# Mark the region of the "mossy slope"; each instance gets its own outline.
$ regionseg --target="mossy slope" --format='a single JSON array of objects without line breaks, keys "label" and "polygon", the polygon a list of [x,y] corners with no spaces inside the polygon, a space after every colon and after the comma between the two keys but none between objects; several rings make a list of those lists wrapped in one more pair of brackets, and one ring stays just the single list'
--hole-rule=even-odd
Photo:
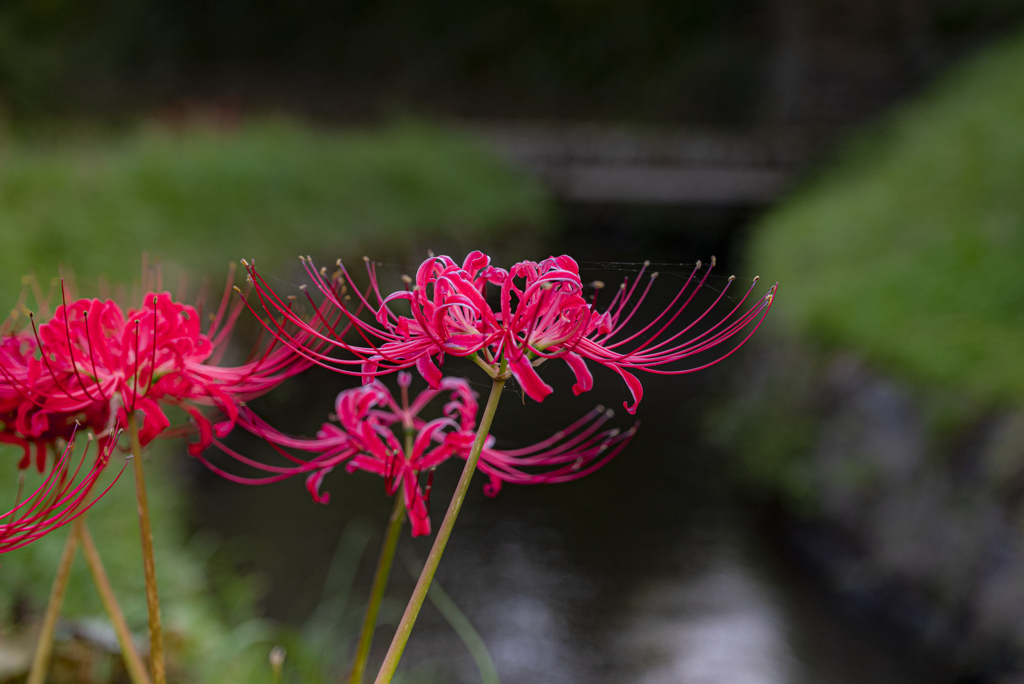
[{"label": "mossy slope", "polygon": [[749,258],[756,271],[781,283],[775,323],[831,346],[853,349],[881,367],[919,383],[956,387],[983,401],[1024,401],[1024,87],[1024,37],[1017,37],[957,70],[926,96],[853,146],[837,165],[772,214],[756,231]]}]

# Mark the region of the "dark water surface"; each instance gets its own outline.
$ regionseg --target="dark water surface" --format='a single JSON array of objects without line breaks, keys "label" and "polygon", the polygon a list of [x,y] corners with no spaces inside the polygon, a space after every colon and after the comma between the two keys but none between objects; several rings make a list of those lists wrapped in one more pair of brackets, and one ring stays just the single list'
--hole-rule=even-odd
[{"label": "dark water surface", "polygon": [[[644,379],[646,394],[637,416],[644,422],[635,440],[613,463],[582,481],[561,485],[505,488],[495,500],[482,496],[480,476],[474,482],[437,578],[482,634],[504,684],[620,683],[753,684],[836,683],[910,684],[945,681],[940,668],[922,661],[900,639],[851,616],[785,555],[762,510],[737,494],[718,455],[701,444],[707,405],[725,383],[727,366],[690,376]],[[270,617],[301,625],[317,607],[339,540],[354,520],[367,521],[376,532],[360,562],[350,613],[366,593],[390,505],[379,477],[334,472],[324,482],[333,499],[327,507],[312,503],[300,480],[259,488],[240,487],[196,470],[199,525],[239,540],[240,555],[270,582],[263,606]],[[595,371],[596,390],[581,397],[571,396],[571,376],[560,362],[541,366],[557,392],[540,405],[522,399],[517,387],[506,388],[492,432],[504,446],[525,445],[553,433],[599,403],[619,408],[628,395],[620,380],[610,372]],[[692,231],[689,242],[675,234],[650,234],[640,242],[613,220],[603,223],[588,215],[582,228],[569,228],[567,238],[584,257],[602,255],[604,261],[634,261],[643,249],[664,264],[706,256],[680,253],[689,249],[716,249],[727,260],[743,224],[742,216]],[[404,664],[441,681],[478,682],[481,678],[466,647],[432,605],[426,605],[409,645]],[[261,410],[293,431],[310,434],[331,409],[333,395],[352,382],[316,372],[263,403]],[[398,563],[373,652],[378,663],[412,587],[411,575]],[[439,472],[431,515],[437,528],[461,466],[451,462]],[[586,262],[584,280],[601,278],[614,287],[627,267],[602,267]],[[445,370],[471,378],[484,399],[490,383],[477,368],[454,363]],[[683,265],[662,270],[660,301],[682,283]],[[407,541],[403,543],[425,558],[430,540]],[[615,421],[625,429],[634,421],[620,409]]]}]

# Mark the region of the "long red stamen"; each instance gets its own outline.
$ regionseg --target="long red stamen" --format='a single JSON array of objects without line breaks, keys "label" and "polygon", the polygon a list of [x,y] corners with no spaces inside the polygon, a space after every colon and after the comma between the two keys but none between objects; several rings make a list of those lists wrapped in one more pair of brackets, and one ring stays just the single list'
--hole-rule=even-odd
[{"label": "long red stamen", "polygon": [[[693,275],[691,275],[684,287],[679,291],[667,307],[655,318],[640,330],[626,338],[608,346],[609,349],[616,348],[637,338],[645,333],[662,319],[671,310],[686,291],[693,279]],[[642,348],[656,339],[668,328],[689,305],[705,283],[711,271],[710,267],[689,296],[669,319],[650,339],[641,346]],[[612,335],[619,331],[638,309],[640,303],[639,301],[625,322],[614,330]],[[651,276],[647,289],[644,294],[646,296],[657,274]],[[676,337],[695,325],[695,322],[677,334]],[[700,261],[696,267],[700,269]]]},{"label": "long red stamen", "polygon": [[[678,332],[647,349],[644,355],[661,354],[672,354],[681,352],[703,343],[702,340],[714,334],[710,339],[715,339],[723,333],[714,333],[725,323],[731,320],[737,311],[742,308],[756,284],[756,279],[747,292],[726,315],[721,317],[714,325],[699,335],[689,340],[684,344],[668,350],[662,350],[662,348],[672,343],[687,332],[701,321],[713,310],[724,297],[735,278],[731,277],[714,302],[706,308],[704,312],[688,325]],[[658,337],[665,328],[681,313],[682,309],[657,333],[649,341],[628,353],[631,356],[636,356]],[[736,320],[729,325],[737,325]],[[609,345],[609,349],[618,345]],[[730,332],[726,337],[731,336]],[[744,316],[749,315],[749,311]],[[743,327],[744,323],[739,326]]]},{"label": "long red stamen", "polygon": [[69,321],[69,311],[67,305],[63,278],[61,278],[61,292],[64,316],[64,324],[68,346],[69,354],[75,375],[82,390],[86,393],[90,400],[96,400],[85,386],[81,378],[76,362],[74,350],[71,339]]},{"label": "long red stamen", "polygon": [[57,386],[67,397],[71,398],[72,396],[63,386],[54,373],[48,359],[34,320],[34,315],[30,311],[29,316],[31,325],[40,353],[42,359],[51,377]]},{"label": "long red stamen", "polygon": [[89,328],[88,311],[83,311],[83,316],[90,360],[93,372],[94,381],[100,394],[104,401],[107,401],[108,399],[99,380],[93,348],[91,334]]},{"label": "long red stamen", "polygon": [[131,406],[129,410],[134,413],[136,403],[137,395],[139,368],[139,342],[140,320],[135,320],[135,330],[134,334],[135,340],[135,353],[134,357],[135,367],[133,375],[133,386]]},{"label": "long red stamen", "polygon": [[[254,267],[250,266],[250,273],[254,281],[264,285],[255,288],[262,305],[274,324],[273,334],[297,353],[316,364],[348,375],[362,375],[362,371],[350,371],[337,366],[344,365],[361,365],[363,360],[336,359],[306,347],[292,336],[273,316],[270,308],[271,304],[280,313],[284,314],[287,319],[293,322],[305,333],[325,343],[334,345],[350,351],[355,349],[342,342],[336,342],[309,326],[283,305],[279,297],[266,285],[255,271]],[[364,324],[344,307],[339,309],[356,325],[361,334]],[[390,359],[384,359],[393,363],[400,364],[396,367],[409,367],[413,362],[404,364]],[[268,300],[264,293],[269,293],[273,298]]]}]

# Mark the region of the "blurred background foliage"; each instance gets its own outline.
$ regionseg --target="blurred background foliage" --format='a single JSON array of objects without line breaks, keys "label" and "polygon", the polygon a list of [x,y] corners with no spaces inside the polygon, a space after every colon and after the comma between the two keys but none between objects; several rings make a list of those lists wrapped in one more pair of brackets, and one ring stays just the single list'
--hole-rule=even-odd
[{"label": "blurred background foliage", "polygon": [[[728,126],[774,121],[787,102],[807,54],[827,48],[811,69],[848,72],[872,91],[865,97],[833,89],[829,116],[864,115],[923,77],[1022,15],[1015,0],[901,0],[897,3],[781,0],[642,0],[625,4],[606,0],[503,0],[483,4],[462,0],[446,0],[426,6],[411,0],[306,1],[298,4],[276,0],[221,0],[217,1],[125,0],[8,0],[0,10],[0,88],[10,112],[19,116],[90,113],[120,119],[157,108],[175,108],[184,100],[215,101],[235,106],[296,109],[333,118],[376,118],[411,112],[493,118],[646,121]],[[903,64],[883,67],[876,87],[871,70],[894,57]]]},{"label": "blurred background foliage", "polygon": [[[115,281],[130,281],[143,252],[192,274],[191,292],[196,293],[198,276],[224,274],[228,259],[250,258],[275,270],[296,265],[298,254],[311,254],[330,264],[341,254],[422,252],[426,243],[450,244],[455,249],[516,234],[541,234],[550,223],[549,203],[536,181],[514,172],[469,136],[434,125],[403,123],[373,129],[333,132],[279,119],[236,121],[200,117],[175,127],[153,123],[120,131],[23,135],[7,141],[0,154],[0,289],[9,299],[26,271],[35,270],[45,287],[58,264],[65,263],[83,276],[84,292],[95,293],[94,280],[103,274]],[[169,273],[165,283],[173,290],[178,281]]]},{"label": "blurred background foliage", "polygon": [[743,392],[713,422],[717,442],[742,455],[744,473],[770,490],[776,489],[803,508],[821,505],[810,456],[820,433],[822,390],[816,386],[834,357],[850,352],[876,370],[907,384],[924,403],[938,443],[953,439],[992,410],[1024,403],[1024,284],[1020,268],[1024,253],[1024,95],[1015,85],[1024,74],[1024,39],[1007,40],[947,75],[923,96],[849,141],[831,163],[814,172],[797,192],[759,222],[746,255],[751,270],[779,278],[782,293],[765,330],[770,342],[764,345],[755,391]]}]

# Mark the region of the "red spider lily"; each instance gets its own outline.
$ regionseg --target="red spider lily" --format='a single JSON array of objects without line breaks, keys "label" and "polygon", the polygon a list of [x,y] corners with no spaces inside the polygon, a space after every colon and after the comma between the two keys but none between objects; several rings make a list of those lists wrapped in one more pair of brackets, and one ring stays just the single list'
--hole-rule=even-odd
[{"label": "red spider lily", "polygon": [[[270,474],[259,479],[236,476],[204,460],[211,469],[233,481],[248,484],[260,484],[278,481],[297,474],[307,474],[307,487],[316,502],[327,503],[330,495],[319,491],[325,476],[341,464],[350,472],[362,470],[384,476],[387,495],[393,495],[402,487],[414,537],[430,533],[429,498],[435,469],[450,457],[468,458],[474,440],[478,408],[477,395],[462,378],[443,377],[435,388],[422,391],[410,404],[407,390],[412,376],[400,372],[401,404],[379,380],[341,393],[336,400],[337,425],[326,422],[313,439],[291,437],[276,430],[246,408],[240,413],[239,424],[269,442],[291,465],[271,466],[252,460],[217,442],[220,448],[235,459]],[[623,433],[616,429],[601,430],[613,414],[599,406],[564,430],[535,445],[515,450],[495,450],[493,436],[488,436],[477,467],[490,478],[483,491],[489,496],[496,496],[503,483],[530,484],[565,482],[578,479],[603,466],[623,449],[635,433],[635,427]],[[441,417],[428,421],[419,415],[436,396],[451,391],[450,399],[443,407]],[[285,450],[292,449],[316,454],[306,462]]]},{"label": "red spider lily", "polygon": [[[473,251],[460,266],[448,257],[431,257],[419,267],[415,281],[407,279],[407,290],[381,296],[374,265],[367,261],[370,284],[365,293],[353,290],[358,304],[353,311],[346,284],[353,282],[339,260],[339,270],[329,279],[324,268],[318,271],[307,257],[301,260],[325,302],[318,310],[336,310],[346,322],[345,330],[325,329],[318,320],[303,318],[273,291],[250,264],[245,264],[262,308],[269,318],[262,321],[271,333],[315,364],[368,379],[414,366],[434,388],[442,376],[440,369],[445,354],[472,357],[496,376],[507,366],[531,398],[541,401],[552,391],[534,369],[548,359],[565,359],[577,377],[573,390],[577,395],[592,388],[593,380],[587,361],[598,363],[618,373],[633,395],[633,404],[623,404],[633,414],[642,397],[642,386],[633,373],[638,370],[659,374],[683,374],[700,370],[727,358],[756,331],[773,304],[777,285],[748,305],[757,281],[721,315],[715,315],[735,280],[731,277],[709,306],[685,323],[679,319],[712,274],[716,260],[703,270],[700,261],[668,306],[634,332],[627,329],[659,274],[651,273],[645,286],[637,292],[648,263],[633,282],[624,281],[606,309],[599,311],[596,304],[602,284],[593,282],[593,296],[587,300],[577,263],[569,256],[554,257],[538,262],[519,262],[508,271],[492,266],[488,256]],[[340,358],[305,346],[283,327],[288,321],[324,348],[329,346],[342,353]],[[500,287],[500,307],[495,311],[486,300],[486,285]],[[411,318],[395,314],[389,306],[400,299],[409,302]],[[722,348],[715,358],[690,365],[690,358]],[[364,309],[376,313],[372,322],[359,318]]]},{"label": "red spider lily", "polygon": [[228,288],[206,334],[200,330],[200,316],[196,308],[173,301],[169,293],[147,293],[142,307],[124,312],[116,302],[96,299],[77,299],[58,306],[50,320],[37,326],[33,314],[29,314],[30,327],[0,340],[0,441],[17,444],[26,450],[20,466],[27,467],[29,448],[35,444],[40,471],[45,460],[45,446],[60,438],[67,439],[73,424],[87,425],[103,438],[114,421],[125,424],[129,412],[141,412],[140,442],[145,445],[171,425],[160,404],[176,405],[188,413],[198,428],[199,440],[189,445],[190,453],[199,453],[213,442],[213,426],[199,406],[215,406],[230,419],[219,429],[226,435],[236,417],[239,403],[264,393],[310,364],[274,339],[258,357],[233,368],[215,366],[224,353],[233,324],[244,307],[240,302],[230,307]]},{"label": "red spider lily", "polygon": [[28,544],[73,521],[88,510],[120,477],[120,471],[105,491],[90,499],[90,495],[98,479],[108,463],[120,431],[115,427],[110,440],[98,440],[96,456],[84,476],[80,479],[94,441],[93,435],[89,433],[87,445],[77,465],[72,472],[77,427],[72,431],[70,439],[42,484],[22,502],[20,489],[18,501],[13,509],[0,515],[0,553],[12,551]]}]

